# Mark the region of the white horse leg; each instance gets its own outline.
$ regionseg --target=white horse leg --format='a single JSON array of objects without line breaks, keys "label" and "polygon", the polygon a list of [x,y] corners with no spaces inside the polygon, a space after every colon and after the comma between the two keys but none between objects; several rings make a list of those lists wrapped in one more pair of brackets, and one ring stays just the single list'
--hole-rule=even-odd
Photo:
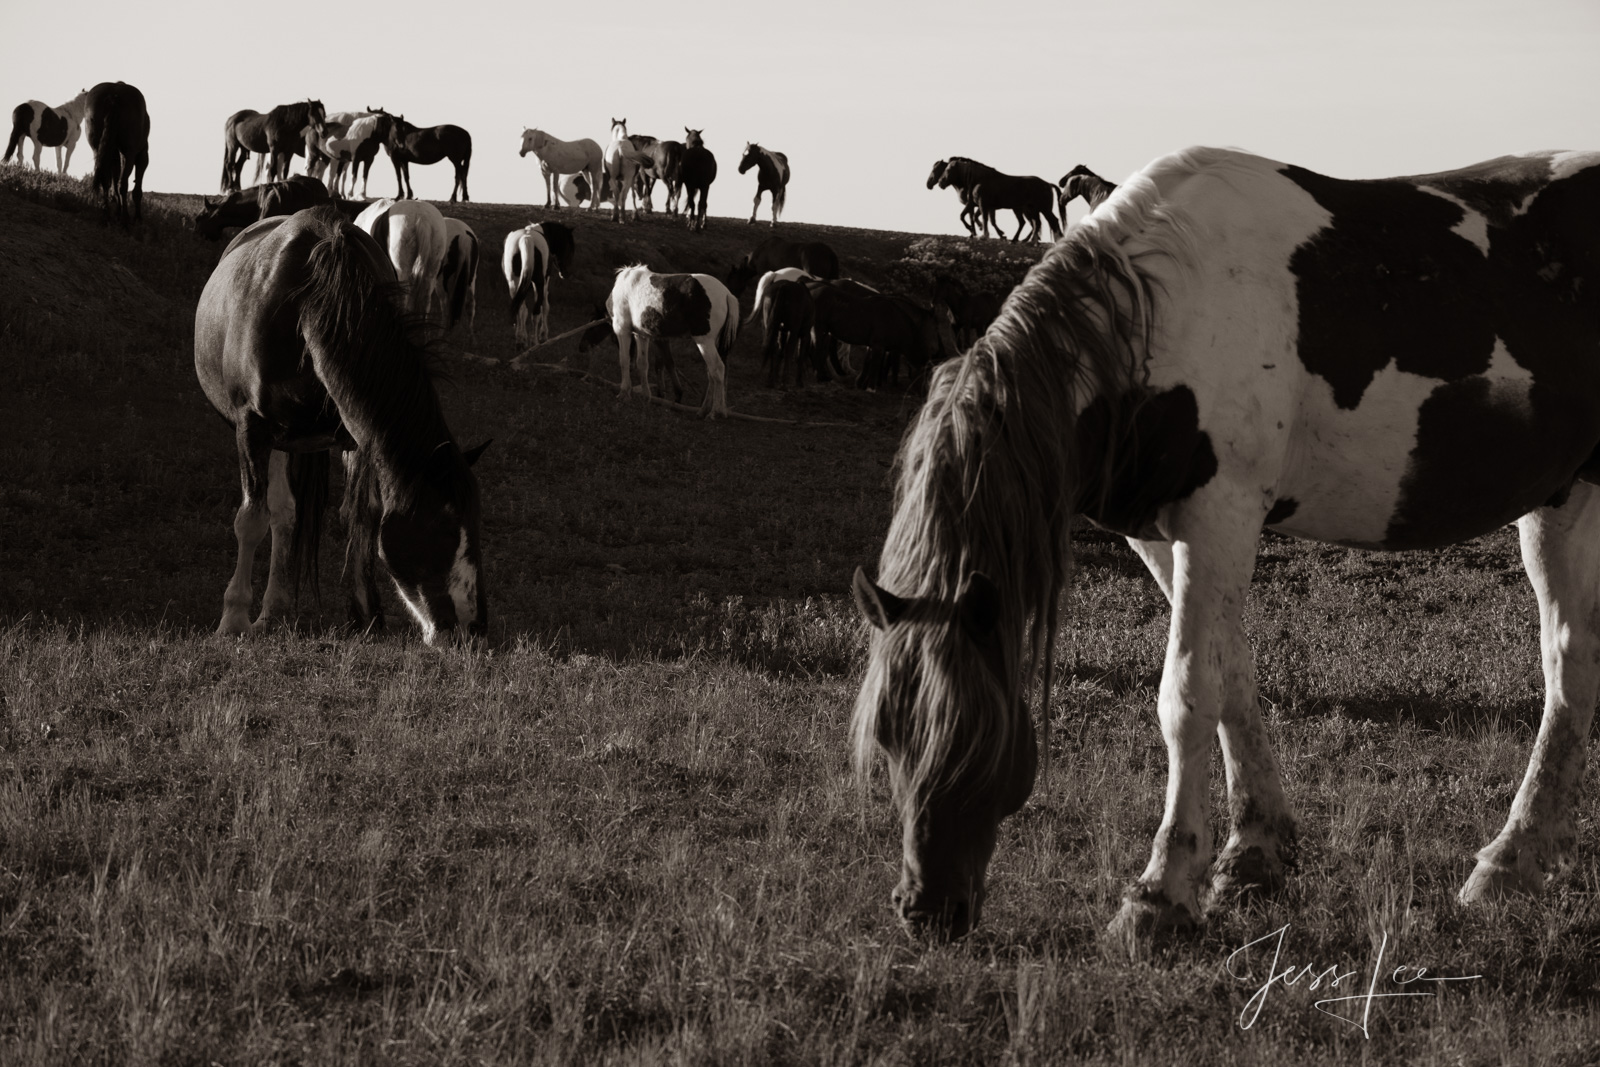
[{"label": "white horse leg", "polygon": [[1459,895],[1466,904],[1514,891],[1536,892],[1565,865],[1577,838],[1572,812],[1586,757],[1586,744],[1600,684],[1600,488],[1579,481],[1562,507],[1536,509],[1519,520],[1523,560],[1540,607],[1542,664],[1546,688],[1545,710],[1525,774],[1502,832],[1478,854],[1478,863]]},{"label": "white horse leg", "polygon": [[[1252,501],[1221,483],[1198,491],[1190,500],[1167,511],[1165,529],[1175,535],[1171,548],[1150,550],[1159,582],[1170,565],[1170,577],[1162,584],[1173,592],[1172,618],[1158,701],[1159,716],[1168,751],[1169,769],[1164,817],[1153,842],[1150,860],[1142,876],[1126,890],[1122,907],[1108,931],[1134,953],[1140,953],[1158,932],[1195,926],[1202,917],[1199,888],[1204,883],[1213,848],[1209,821],[1211,741],[1229,704],[1230,739],[1236,741],[1236,755],[1253,752],[1256,739],[1243,727],[1241,676],[1251,673],[1248,648],[1240,638],[1239,621],[1253,568],[1262,515]],[[1255,782],[1240,782],[1241,795],[1272,792]],[[1238,776],[1262,770],[1242,764],[1237,767]]]},{"label": "white horse leg", "polygon": [[715,334],[693,339],[701,354],[707,371],[707,391],[701,407],[701,415],[713,417],[720,416],[727,417],[729,413],[726,400],[725,377],[725,365],[717,349]]},{"label": "white horse leg", "polygon": [[269,458],[267,499],[271,538],[269,574],[260,614],[252,629],[257,632],[264,630],[272,619],[288,614],[292,607],[292,599],[287,587],[286,575],[289,570],[296,513],[296,506],[288,474],[289,455],[280,451],[273,451]]}]

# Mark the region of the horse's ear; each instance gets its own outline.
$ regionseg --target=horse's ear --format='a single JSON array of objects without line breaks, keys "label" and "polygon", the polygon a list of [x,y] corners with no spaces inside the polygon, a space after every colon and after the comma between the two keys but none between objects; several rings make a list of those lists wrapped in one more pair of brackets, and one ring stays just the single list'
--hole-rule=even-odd
[{"label": "horse's ear", "polygon": [[999,621],[1000,607],[1000,592],[994,582],[982,571],[974,571],[968,576],[957,599],[957,611],[962,627],[975,642],[984,643],[992,638]]},{"label": "horse's ear", "polygon": [[910,602],[879,587],[868,577],[863,569],[858,566],[853,575],[852,592],[858,608],[867,621],[877,630],[884,630],[898,621],[906,612]]},{"label": "horse's ear", "polygon": [[464,460],[469,467],[473,466],[482,455],[492,442],[494,438],[490,438],[473,448],[464,451],[462,454]]}]

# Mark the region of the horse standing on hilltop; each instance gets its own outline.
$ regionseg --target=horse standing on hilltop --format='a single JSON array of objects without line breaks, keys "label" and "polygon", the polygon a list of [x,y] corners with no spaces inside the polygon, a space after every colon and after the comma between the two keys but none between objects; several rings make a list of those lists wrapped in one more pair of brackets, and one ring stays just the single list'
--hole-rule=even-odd
[{"label": "horse standing on hilltop", "polygon": [[786,187],[790,179],[790,168],[785,154],[765,149],[754,143],[747,143],[738,166],[738,172],[742,175],[755,166],[758,172],[758,182],[749,223],[754,225],[762,193],[770,193],[771,215],[771,224],[774,228],[782,213],[786,198]]},{"label": "horse standing on hilltop", "polygon": [[[470,468],[485,447],[462,452],[445,421],[433,381],[432,354],[397,306],[395,275],[381,247],[329,207],[262,221],[234,238],[203,289],[195,318],[195,370],[205,395],[235,431],[244,496],[233,523],[238,545],[237,564],[226,591],[218,634],[258,632],[289,614],[300,568],[306,566],[316,585],[318,544],[328,495],[329,449],[345,453],[346,576],[352,625],[359,629],[384,628],[375,564],[381,557],[398,594],[431,646],[446,634],[482,635],[489,617],[482,568],[479,489]],[[271,531],[269,575],[259,617],[252,624],[252,567],[256,549]]]},{"label": "horse standing on hilltop", "polygon": [[294,158],[305,155],[305,127],[312,126],[320,128],[326,117],[324,106],[319,100],[310,99],[290,104],[279,105],[270,110],[263,123],[263,135],[267,145],[269,179],[275,181],[288,179]]},{"label": "horse standing on hilltop", "polygon": [[[958,199],[962,209],[959,218],[971,238],[976,238],[981,227],[986,234],[988,225],[999,226],[994,220],[992,208],[986,217],[980,217],[979,209],[969,188],[957,185]],[[949,160],[942,159],[935,162],[926,181],[926,188],[931,190],[937,187],[949,187],[950,182],[941,182],[949,165]]]},{"label": "horse standing on hilltop", "polygon": [[[523,129],[520,157],[533,152],[539,160],[546,191],[546,208],[560,209],[561,205],[556,195],[562,175],[586,174],[592,189],[599,189],[604,166],[601,146],[591,138],[585,138],[569,142],[558,139],[539,129]],[[597,210],[597,201],[591,201],[590,210]]]},{"label": "horse standing on hilltop", "polygon": [[738,332],[740,318],[738,300],[716,279],[706,274],[658,274],[641,265],[620,268],[606,306],[619,348],[620,378],[619,397],[626,397],[631,391],[632,347],[637,344],[641,387],[647,399],[650,395],[650,357],[652,341],[680,337],[692,338],[706,365],[707,386],[701,409],[702,417],[728,414],[725,378],[725,359],[731,354]]},{"label": "horse standing on hilltop", "polygon": [[628,196],[631,191],[634,198],[633,219],[637,220],[640,196],[635,183],[636,174],[641,165],[648,163],[648,158],[641,155],[629,139],[626,126],[627,120],[613,118],[609,143],[604,150],[604,176],[611,190],[612,212],[612,222],[622,222]]},{"label": "horse standing on hilltop", "polygon": [[[704,145],[702,134],[704,129],[696,130],[685,127],[686,136],[682,170],[683,182],[686,195],[685,217],[690,230],[704,230],[708,191],[717,174],[717,164],[714,156]],[[695,206],[698,193],[698,217]]]},{"label": "horse standing on hilltop", "polygon": [[242,184],[242,171],[252,153],[257,154],[256,168],[252,184],[259,184],[271,149],[266,138],[266,116],[252,109],[243,109],[228,117],[224,129],[224,162],[221,181],[221,192],[225,194],[240,191]]},{"label": "horse standing on hilltop", "polygon": [[[1157,708],[1170,762],[1164,813],[1143,872],[1127,890],[1110,932],[1134,952],[1201,921],[1203,891],[1215,904],[1281,887],[1296,858],[1296,824],[1262,717],[1242,615],[1262,530],[1372,550],[1426,549],[1458,543],[1516,520],[1540,615],[1546,705],[1531,756],[1503,829],[1483,850],[1459,895],[1464,904],[1540,889],[1568,863],[1577,840],[1573,813],[1600,681],[1600,215],[1600,152],[1501,157],[1457,171],[1373,181],[1344,181],[1234,150],[1194,148],[1155,161],[1074,227],[1029,273],[967,357],[940,369],[901,450],[893,516],[875,582],[857,571],[855,598],[875,633],[852,724],[859,769],[883,749],[904,831],[896,905],[904,922],[959,936],[979,921],[999,824],[1029,797],[1040,758],[1026,704],[1034,677],[1048,699],[1072,521],[1079,513],[1128,538],[1172,606]],[[1227,794],[1226,843],[1212,861],[1211,737],[1221,743]]]},{"label": "horse standing on hilltop", "polygon": [[939,171],[937,183],[940,188],[955,187],[964,191],[973,211],[973,218],[982,224],[984,236],[988,236],[989,224],[997,210],[1012,210],[1018,224],[1012,242],[1019,240],[1024,223],[1031,226],[1028,241],[1038,241],[1041,236],[1041,217],[1047,222],[1053,239],[1059,239],[1062,232],[1054,214],[1058,189],[1038,177],[1009,175],[965,157],[951,157]]},{"label": "horse standing on hilltop", "polygon": [[372,203],[362,210],[355,220],[355,225],[370,235],[389,257],[397,279],[404,288],[407,310],[419,319],[427,316],[438,293],[439,279],[449,240],[449,233],[443,216],[436,207],[425,201],[384,198]]},{"label": "horse standing on hilltop", "polygon": [[122,82],[98,84],[88,91],[83,125],[94,160],[93,187],[102,199],[103,219],[109,221],[114,201],[119,220],[126,226],[129,220],[128,206],[130,178],[132,182],[133,219],[142,219],[142,180],[149,161],[148,143],[151,124],[144,97],[140,89]]},{"label": "horse standing on hilltop", "polygon": [[1084,165],[1079,164],[1058,181],[1060,217],[1064,227],[1067,217],[1067,204],[1073,199],[1081,196],[1092,212],[1097,207],[1115,191],[1117,186],[1096,174]]},{"label": "horse standing on hilltop", "polygon": [[676,141],[661,141],[647,135],[630,135],[629,139],[647,163],[640,168],[635,178],[646,212],[653,212],[652,197],[656,180],[662,181],[666,188],[665,211],[677,216],[682,188],[682,167],[684,144]]},{"label": "horse standing on hilltop", "polygon": [[455,171],[449,202],[456,202],[458,193],[461,201],[470,201],[467,182],[472,153],[472,141],[470,133],[462,127],[450,124],[421,128],[406,121],[403,115],[391,115],[386,126],[384,143],[395,170],[398,188],[397,199],[415,199],[409,176],[410,164],[431,165],[448,157]]},{"label": "horse standing on hilltop", "polygon": [[3,160],[9,163],[14,153],[20,165],[22,158],[22,141],[26,138],[33,141],[33,163],[36,170],[40,170],[42,148],[54,148],[58,174],[65,174],[70,166],[71,157],[80,136],[89,94],[89,90],[83,90],[72,100],[52,108],[37,100],[31,100],[17,106],[13,111],[12,130]]}]

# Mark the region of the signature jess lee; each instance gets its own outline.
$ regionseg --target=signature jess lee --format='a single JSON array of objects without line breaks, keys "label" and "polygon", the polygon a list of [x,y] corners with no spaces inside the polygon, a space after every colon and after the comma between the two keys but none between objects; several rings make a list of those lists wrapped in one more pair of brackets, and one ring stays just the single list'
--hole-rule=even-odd
[{"label": "signature jess lee", "polygon": [[[1235,968],[1235,959],[1253,948],[1275,940],[1272,963],[1266,979],[1246,1003],[1238,1018],[1242,1030],[1255,1025],[1275,983],[1289,988],[1309,979],[1306,990],[1343,989],[1345,981],[1358,978],[1359,971],[1341,972],[1337,965],[1319,969],[1316,964],[1279,967],[1289,923],[1282,927],[1235,950],[1226,960],[1227,972],[1238,981],[1255,981],[1251,972],[1239,973]],[[1317,1010],[1354,1026],[1370,1039],[1369,1024],[1373,1003],[1378,1000],[1402,997],[1434,997],[1437,991],[1429,989],[1404,989],[1398,992],[1379,991],[1380,977],[1383,971],[1388,935],[1385,931],[1364,992],[1326,998],[1313,1003]],[[1400,965],[1388,975],[1391,985],[1405,987],[1417,984],[1468,981],[1483,977],[1479,975],[1445,977],[1428,975],[1426,967]],[[1345,1005],[1360,1009],[1359,1019],[1343,1013],[1351,1009],[1329,1007]],[[1359,988],[1352,982],[1351,989]]]}]

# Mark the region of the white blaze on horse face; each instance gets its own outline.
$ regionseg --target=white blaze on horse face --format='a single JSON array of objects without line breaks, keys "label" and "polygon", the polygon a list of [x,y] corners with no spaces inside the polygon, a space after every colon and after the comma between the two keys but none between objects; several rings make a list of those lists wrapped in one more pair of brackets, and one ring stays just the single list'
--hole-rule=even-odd
[{"label": "white blaze on horse face", "polygon": [[1490,251],[1487,219],[1459,198],[1436,188],[1424,185],[1419,187],[1422,191],[1439,197],[1461,208],[1464,213],[1463,219],[1452,228],[1452,232],[1470,241],[1487,257]]},{"label": "white blaze on horse face", "polygon": [[477,623],[477,598],[478,568],[468,557],[469,541],[467,531],[464,526],[461,530],[457,553],[452,565],[448,585],[448,589],[456,610],[457,626],[463,628]]}]

